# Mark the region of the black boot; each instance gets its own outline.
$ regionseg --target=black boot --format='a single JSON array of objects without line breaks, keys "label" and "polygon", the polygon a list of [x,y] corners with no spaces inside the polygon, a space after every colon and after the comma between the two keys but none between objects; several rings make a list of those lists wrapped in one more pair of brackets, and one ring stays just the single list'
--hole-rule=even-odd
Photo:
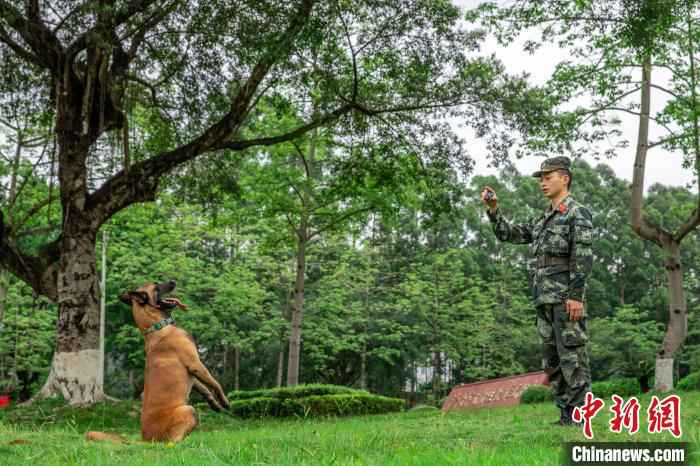
[{"label": "black boot", "polygon": [[552,423],[552,425],[559,426],[563,426],[568,424],[566,424],[568,417],[568,412],[566,408],[560,408],[560,419]]}]

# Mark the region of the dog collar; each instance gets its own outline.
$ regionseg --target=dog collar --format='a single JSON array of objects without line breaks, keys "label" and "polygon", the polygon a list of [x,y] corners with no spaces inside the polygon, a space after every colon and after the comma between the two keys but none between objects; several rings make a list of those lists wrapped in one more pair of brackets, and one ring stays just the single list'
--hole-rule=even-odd
[{"label": "dog collar", "polygon": [[174,319],[171,317],[167,318],[155,323],[142,332],[144,336],[150,333],[160,330],[165,327],[169,325],[174,325],[175,323]]}]

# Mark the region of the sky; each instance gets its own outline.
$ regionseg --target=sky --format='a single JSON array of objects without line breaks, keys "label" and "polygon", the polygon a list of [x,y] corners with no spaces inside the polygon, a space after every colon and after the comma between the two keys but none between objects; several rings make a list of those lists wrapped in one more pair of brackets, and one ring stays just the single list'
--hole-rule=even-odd
[{"label": "sky", "polygon": [[[542,46],[533,56],[522,51],[522,42],[527,39],[539,39],[539,34],[535,30],[520,41],[505,48],[497,44],[493,38],[488,38],[480,51],[485,55],[495,54],[504,64],[508,72],[515,74],[529,72],[532,84],[542,84],[549,78],[557,63],[569,57],[565,50],[560,49],[554,44]],[[648,151],[645,175],[645,190],[654,183],[676,186],[689,186],[694,180],[691,170],[682,168],[682,158],[680,154],[669,152],[659,148],[654,148]],[[619,177],[631,182],[637,135],[638,120],[636,116],[617,112],[616,116],[621,119],[622,123],[619,128],[630,144],[627,148],[619,150],[614,158],[597,161],[592,158],[583,157],[592,165],[603,163],[609,165]],[[486,156],[485,144],[474,137],[472,132],[467,128],[456,128],[457,132],[468,141],[469,154],[475,159],[474,175],[497,174],[497,169],[489,166]],[[525,174],[535,172],[544,158],[531,156],[513,162],[520,172]],[[482,0],[453,0],[454,4],[464,9],[476,7]],[[664,131],[657,128],[652,124],[650,130],[650,141],[664,135]],[[663,103],[662,97],[652,91],[652,114],[655,110],[654,102]]]}]

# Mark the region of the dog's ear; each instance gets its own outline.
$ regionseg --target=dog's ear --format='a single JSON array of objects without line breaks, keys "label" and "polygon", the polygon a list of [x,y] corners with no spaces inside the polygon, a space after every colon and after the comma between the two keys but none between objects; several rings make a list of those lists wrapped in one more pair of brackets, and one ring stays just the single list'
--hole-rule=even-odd
[{"label": "dog's ear", "polygon": [[129,293],[124,293],[119,296],[120,301],[125,304],[130,305],[131,305],[131,299],[132,299]]},{"label": "dog's ear", "polygon": [[120,296],[121,301],[126,304],[131,305],[134,300],[140,304],[144,305],[148,303],[148,295],[144,292],[138,292],[130,291],[132,292],[125,293]]}]

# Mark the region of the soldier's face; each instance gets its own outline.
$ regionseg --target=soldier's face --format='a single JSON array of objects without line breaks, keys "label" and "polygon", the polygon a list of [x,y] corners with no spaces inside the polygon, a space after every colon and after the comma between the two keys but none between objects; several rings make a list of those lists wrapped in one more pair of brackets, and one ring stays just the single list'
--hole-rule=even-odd
[{"label": "soldier's face", "polygon": [[544,174],[540,176],[540,185],[544,196],[550,199],[553,199],[560,195],[566,188],[568,181],[568,176],[557,171]]}]

